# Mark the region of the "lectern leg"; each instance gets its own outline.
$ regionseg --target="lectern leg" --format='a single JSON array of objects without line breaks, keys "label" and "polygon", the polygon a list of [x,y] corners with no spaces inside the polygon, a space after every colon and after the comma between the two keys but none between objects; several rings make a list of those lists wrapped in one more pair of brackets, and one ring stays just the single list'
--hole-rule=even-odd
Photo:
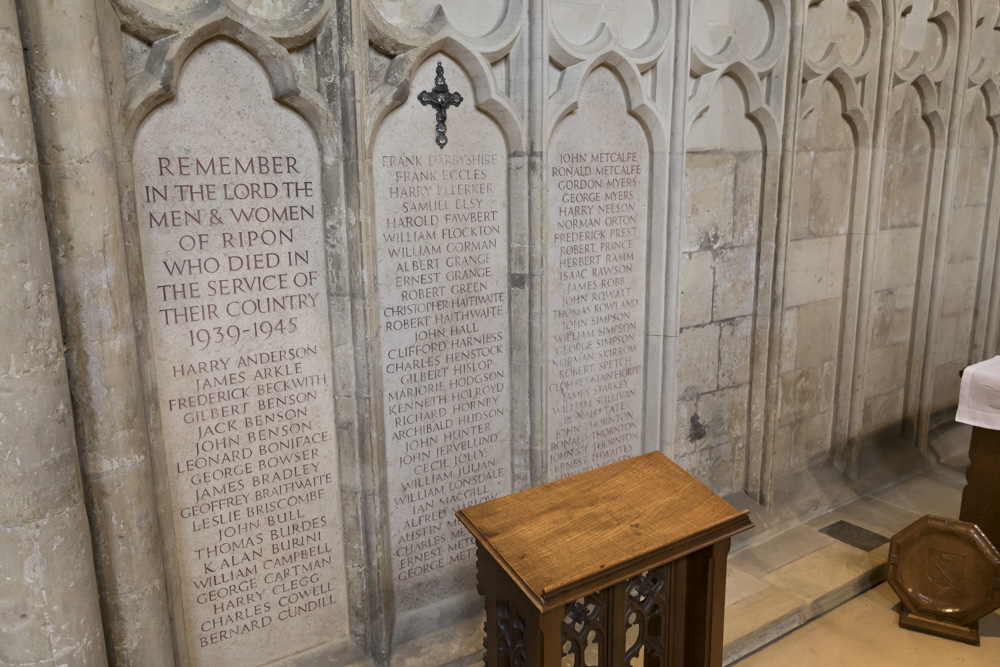
[{"label": "lectern leg", "polygon": [[707,625],[708,629],[708,637],[707,664],[713,667],[721,667],[724,639],[724,621],[727,560],[731,540],[727,539],[712,546],[706,595],[709,601]]},{"label": "lectern leg", "polygon": [[529,667],[559,667],[562,662],[562,625],[565,614],[563,608],[557,608],[541,614],[537,626],[541,635],[537,655],[540,655],[540,661],[536,663],[529,662]]},{"label": "lectern leg", "polygon": [[674,580],[675,586],[671,596],[670,609],[668,649],[671,667],[722,667],[723,630],[725,598],[726,562],[731,541],[727,539],[695,552],[675,562]]},{"label": "lectern leg", "polygon": [[977,524],[994,546],[1000,547],[1000,484],[1000,431],[977,427],[973,427],[969,451],[970,464],[966,471],[967,485],[963,491],[959,519]]}]

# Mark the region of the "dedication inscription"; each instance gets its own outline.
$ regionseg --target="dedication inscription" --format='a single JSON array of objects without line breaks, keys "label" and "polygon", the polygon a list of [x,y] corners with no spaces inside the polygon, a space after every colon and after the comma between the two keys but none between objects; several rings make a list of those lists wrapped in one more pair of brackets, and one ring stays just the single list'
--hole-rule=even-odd
[{"label": "dedication inscription", "polygon": [[140,129],[134,150],[134,171],[147,306],[170,491],[189,658],[196,665],[261,664],[346,635],[345,581],[332,391],[332,369],[324,263],[319,155],[315,138],[302,117],[272,100],[267,77],[253,58],[231,43],[218,41],[204,46],[187,61],[176,100],[153,112]]},{"label": "dedication inscription", "polygon": [[[470,104],[448,110],[447,143],[439,148],[433,117],[413,93],[405,104],[390,114],[379,131],[372,157],[378,277],[379,327],[390,506],[391,541],[397,608],[404,612],[474,588],[475,543],[454,516],[454,510],[511,492],[509,428],[510,413],[509,358],[507,160],[506,145],[495,123]],[[441,56],[444,75],[452,89],[472,98],[469,80],[454,62]],[[416,91],[434,81],[436,59],[425,62],[414,77]]]},{"label": "dedication inscription", "polygon": [[547,158],[548,233],[547,238],[547,345],[546,389],[550,481],[641,454],[644,339],[646,296],[646,245],[649,151],[646,137],[637,120],[627,114],[621,83],[611,71],[601,66],[591,74],[581,94],[578,110],[559,124],[553,136]]}]

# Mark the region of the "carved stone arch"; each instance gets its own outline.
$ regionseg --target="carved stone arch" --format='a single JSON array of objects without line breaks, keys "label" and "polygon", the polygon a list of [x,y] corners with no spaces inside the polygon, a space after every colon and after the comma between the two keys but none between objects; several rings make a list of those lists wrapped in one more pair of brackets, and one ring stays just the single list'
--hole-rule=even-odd
[{"label": "carved stone arch", "polygon": [[325,154],[329,154],[331,138],[321,129],[327,126],[328,112],[321,98],[317,93],[302,86],[289,57],[288,51],[272,39],[253,32],[227,15],[214,21],[202,24],[186,33],[159,40],[150,52],[145,71],[130,82],[122,106],[125,145],[131,145],[142,122],[156,107],[174,98],[183,67],[188,58],[200,47],[213,40],[223,38],[234,42],[251,55],[261,66],[269,79],[274,99],[294,109],[305,118],[315,133]]},{"label": "carved stone arch", "polygon": [[254,31],[271,38],[286,48],[294,48],[310,42],[318,33],[335,0],[320,0],[303,4],[296,15],[278,19],[265,19],[257,17],[233,4],[231,0],[203,0],[187,10],[169,12],[152,7],[141,0],[111,0],[126,32],[151,44],[167,36],[198,29],[201,23],[213,23],[221,18],[228,17]]},{"label": "carved stone arch", "polygon": [[[823,55],[815,60],[810,58],[803,47],[803,77],[807,80],[823,77],[838,67],[857,77],[864,76],[875,68],[879,52],[879,39],[873,37],[873,33],[881,33],[882,4],[874,0],[846,0],[847,7],[859,15],[864,33],[864,43],[861,54],[854,62],[847,62],[843,56],[839,44],[835,41],[831,41]],[[809,8],[816,6],[831,0],[809,0]]]},{"label": "carved stone arch", "polygon": [[414,48],[433,50],[433,44],[448,38],[467,44],[491,63],[501,59],[509,53],[522,29],[523,19],[527,12],[527,0],[507,0],[501,20],[488,34],[476,37],[465,34],[453,24],[442,5],[437,5],[428,20],[419,28],[409,31],[391,23],[375,8],[370,0],[362,0],[364,16],[369,28],[369,39],[376,48],[390,56],[398,56]]},{"label": "carved stone arch", "polygon": [[[901,51],[900,42],[902,31],[897,31],[893,46],[894,75],[898,82],[904,82],[912,79],[921,74],[927,75],[934,81],[938,82],[943,80],[954,63],[961,37],[969,34],[963,30],[959,35],[959,29],[968,21],[962,17],[968,15],[968,0],[953,0],[957,5],[960,16],[956,18],[952,9],[946,6],[950,0],[938,0],[926,22],[939,26],[944,42],[938,62],[928,71],[921,62],[921,52],[912,52],[908,62],[898,62],[896,52]],[[904,0],[894,9],[893,19],[898,25],[900,17],[910,14],[915,4],[913,0]],[[932,13],[936,9],[940,10],[936,13]]]},{"label": "carved stone arch", "polygon": [[[996,0],[980,0],[976,7],[977,11],[969,16],[970,41],[975,42],[975,38],[982,27],[988,34],[992,32],[1000,32],[1000,3]],[[970,58],[968,80],[973,85],[980,85],[989,81],[996,73],[1000,53],[994,52],[992,60],[981,52],[976,54],[976,61]]]},{"label": "carved stone arch", "polygon": [[728,37],[721,49],[715,54],[706,53],[696,44],[692,43],[690,69],[693,76],[704,76],[713,71],[722,69],[735,62],[746,63],[747,67],[758,72],[767,72],[776,66],[784,53],[788,37],[789,10],[785,0],[762,0],[762,5],[767,13],[770,29],[768,40],[761,53],[756,55],[744,53],[733,36]]},{"label": "carved stone arch", "polygon": [[855,134],[855,140],[859,146],[869,145],[872,137],[872,131],[870,121],[865,110],[861,105],[860,94],[856,80],[842,67],[837,67],[825,77],[811,80],[805,87],[799,107],[800,117],[804,117],[812,112],[825,82],[830,82],[838,92],[841,102],[841,112]]},{"label": "carved stone arch", "polygon": [[203,0],[196,6],[186,11],[169,13],[149,6],[139,0],[111,0],[121,22],[123,30],[129,34],[150,43],[179,32],[183,23],[195,22],[205,20],[211,15],[220,13],[219,4],[214,0]]},{"label": "carved stone arch", "polygon": [[415,49],[395,58],[386,75],[386,80],[372,93],[373,103],[366,130],[366,142],[369,147],[373,146],[377,130],[390,112],[405,102],[410,94],[410,82],[413,75],[424,62],[438,53],[444,54],[455,61],[470,79],[475,106],[497,123],[506,139],[509,153],[522,152],[525,144],[524,129],[513,106],[507,97],[498,89],[492,68],[486,58],[453,37],[447,36],[439,39],[420,49]]},{"label": "carved stone arch", "polygon": [[551,10],[548,14],[548,37],[549,57],[559,66],[567,69],[599,54],[617,50],[626,56],[642,73],[653,66],[663,54],[668,45],[668,37],[673,26],[673,4],[667,0],[649,0],[655,14],[654,22],[644,42],[639,46],[632,48],[626,47],[605,23],[601,23],[596,34],[586,43],[574,43],[563,35],[554,23]]},{"label": "carved stone arch", "polygon": [[572,67],[566,70],[559,89],[551,101],[553,110],[550,116],[549,128],[553,131],[563,119],[578,108],[580,92],[592,72],[603,65],[614,73],[624,88],[627,108],[630,114],[636,117],[646,132],[652,152],[663,152],[667,150],[667,139],[665,129],[656,108],[645,94],[642,78],[639,68],[624,54],[616,50],[608,50],[584,64]]},{"label": "carved stone arch", "polygon": [[979,92],[984,98],[986,102],[987,112],[987,119],[994,127],[995,133],[1000,127],[1000,86],[996,80],[991,79],[984,82],[979,88]]},{"label": "carved stone arch", "polygon": [[690,132],[692,126],[708,108],[712,96],[720,79],[728,76],[736,82],[744,98],[744,110],[746,115],[757,127],[762,139],[762,146],[765,152],[776,152],[780,150],[781,142],[780,130],[777,119],[765,101],[759,78],[755,72],[743,62],[736,62],[703,78],[703,83],[699,86],[695,97],[689,101],[690,112],[687,130]]},{"label": "carved stone arch", "polygon": [[906,92],[911,88],[915,89],[921,105],[921,116],[928,125],[934,145],[943,145],[946,128],[945,118],[940,109],[940,102],[937,88],[927,75],[921,74],[909,83],[898,86],[891,92],[887,111],[887,115],[890,119],[900,112]]}]

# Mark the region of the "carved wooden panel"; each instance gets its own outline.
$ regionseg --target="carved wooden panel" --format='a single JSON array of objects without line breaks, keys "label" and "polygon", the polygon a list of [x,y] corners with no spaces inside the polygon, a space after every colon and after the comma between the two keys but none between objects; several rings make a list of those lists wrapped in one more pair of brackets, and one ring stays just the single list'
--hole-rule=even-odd
[{"label": "carved wooden panel", "polygon": [[566,614],[562,626],[562,641],[563,663],[569,667],[607,667],[608,645],[610,626],[608,597],[611,589],[604,589],[579,599],[566,605]]}]

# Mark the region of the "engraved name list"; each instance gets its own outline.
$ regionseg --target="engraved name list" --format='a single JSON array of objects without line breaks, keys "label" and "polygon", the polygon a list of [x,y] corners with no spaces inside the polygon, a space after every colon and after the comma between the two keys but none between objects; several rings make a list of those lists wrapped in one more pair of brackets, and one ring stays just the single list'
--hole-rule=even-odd
[{"label": "engraved name list", "polygon": [[232,128],[205,128],[206,137],[170,130],[185,119],[184,107],[168,107],[150,119],[137,136],[135,159],[137,213],[151,342],[189,656],[193,665],[215,663],[234,649],[248,651],[255,660],[268,660],[321,643],[346,622],[331,361],[318,157],[311,134],[296,115],[273,104],[262,111],[295,123],[281,143],[265,135],[253,143],[231,139]]},{"label": "engraved name list", "polygon": [[[391,545],[398,607],[406,611],[469,589],[473,575],[475,543],[453,515],[456,509],[510,493],[509,432],[510,411],[506,177],[506,151],[494,125],[475,111],[450,112],[448,119],[448,143],[444,151],[435,146],[433,132],[423,136],[409,127],[410,114],[432,130],[431,117],[412,100],[401,109],[398,124],[390,116],[377,141],[373,161],[379,288],[379,327],[390,506]],[[470,119],[486,128],[470,127]]]}]

